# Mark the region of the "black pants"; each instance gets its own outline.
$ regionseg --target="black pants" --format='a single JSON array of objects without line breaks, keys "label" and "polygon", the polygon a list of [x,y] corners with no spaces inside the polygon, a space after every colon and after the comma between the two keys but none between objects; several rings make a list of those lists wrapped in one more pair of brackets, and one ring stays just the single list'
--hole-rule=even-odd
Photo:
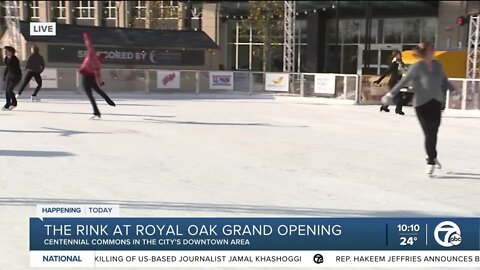
[{"label": "black pants", "polygon": [[41,76],[39,72],[34,72],[28,71],[22,85],[21,86],[19,90],[19,95],[21,95],[29,82],[32,78],[32,76],[37,84],[37,88],[36,86],[34,93],[32,95],[32,96],[36,96],[40,90],[42,86],[42,80]]},{"label": "black pants", "polygon": [[437,157],[436,144],[437,146],[437,136],[439,128],[441,121],[441,117],[442,105],[439,101],[431,100],[425,104],[415,108],[417,116],[424,133],[425,137],[425,146],[428,157],[428,164],[433,165],[435,164],[435,160]]},{"label": "black pants", "polygon": [[89,99],[92,105],[94,111],[94,115],[100,116],[101,115],[95,100],[93,96],[92,89],[100,95],[109,105],[113,105],[114,103],[104,91],[100,89],[98,85],[94,76],[90,76],[84,75],[82,73],[82,84],[87,96]]},{"label": "black pants", "polygon": [[22,78],[17,78],[19,79],[7,79],[5,82],[5,89],[6,103],[4,107],[8,109],[11,106],[17,106],[17,100],[15,96],[14,89],[21,79]]},{"label": "black pants", "polygon": [[[399,92],[396,96],[395,94],[394,100],[393,98],[395,104],[396,104],[395,112],[402,112],[404,103],[403,98],[402,92]],[[388,108],[388,105],[382,105],[382,108]]]}]

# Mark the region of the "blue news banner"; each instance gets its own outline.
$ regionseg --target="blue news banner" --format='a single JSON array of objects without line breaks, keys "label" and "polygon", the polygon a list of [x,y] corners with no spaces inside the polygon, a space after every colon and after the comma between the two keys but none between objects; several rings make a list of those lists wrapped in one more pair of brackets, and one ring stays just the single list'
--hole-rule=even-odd
[{"label": "blue news banner", "polygon": [[287,251],[328,250],[339,251],[343,250],[370,251],[407,250],[444,251],[451,250],[480,251],[480,219],[476,218],[117,218],[30,218],[30,251],[130,251],[134,250],[153,251],[229,251],[233,250],[242,251]]}]

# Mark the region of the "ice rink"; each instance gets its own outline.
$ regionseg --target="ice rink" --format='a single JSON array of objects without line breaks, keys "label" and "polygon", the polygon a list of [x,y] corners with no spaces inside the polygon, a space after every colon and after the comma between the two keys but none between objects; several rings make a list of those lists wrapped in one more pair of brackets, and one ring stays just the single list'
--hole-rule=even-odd
[{"label": "ice rink", "polygon": [[378,112],[378,106],[355,106],[338,100],[267,95],[213,94],[110,94],[117,103],[115,109],[98,100],[104,118],[99,121],[89,120],[92,109],[84,95],[44,92],[42,103],[32,103],[24,97],[14,111],[0,112],[0,164],[2,169],[0,191],[0,230],[6,238],[0,239],[0,269],[28,269],[28,217],[34,216],[36,203],[120,203],[122,216],[377,216],[480,216],[480,111],[447,111],[444,115],[439,137],[439,158],[445,167],[436,179],[428,178],[425,173],[423,139],[420,127],[411,107],[405,108],[406,116]]}]

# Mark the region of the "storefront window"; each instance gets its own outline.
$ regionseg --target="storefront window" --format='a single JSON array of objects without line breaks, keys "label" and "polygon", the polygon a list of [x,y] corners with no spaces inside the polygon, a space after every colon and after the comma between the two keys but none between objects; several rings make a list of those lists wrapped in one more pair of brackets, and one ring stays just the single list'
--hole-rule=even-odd
[{"label": "storefront window", "polygon": [[238,48],[238,69],[241,70],[248,70],[249,68],[249,45],[239,45]]},{"label": "storefront window", "polygon": [[402,41],[402,32],[403,24],[401,19],[385,19],[384,22],[384,43],[401,43]]},{"label": "storefront window", "polygon": [[436,27],[437,23],[435,18],[424,18],[422,21],[422,41],[428,41],[434,43],[435,43]]},{"label": "storefront window", "polygon": [[347,20],[349,21],[345,21],[344,25],[344,34],[343,43],[353,43],[357,44],[359,42],[359,38],[360,22],[357,20]]},{"label": "storefront window", "polygon": [[348,74],[353,74],[357,73],[357,68],[358,50],[358,46],[356,45],[346,45],[344,46],[343,47],[343,71],[341,72]]},{"label": "storefront window", "polygon": [[403,27],[403,43],[419,43],[420,41],[420,37],[421,31],[419,31],[421,28],[421,23],[420,19],[406,19],[408,20],[404,20]]},{"label": "storefront window", "polygon": [[[378,20],[372,20],[371,23],[370,36],[370,40],[369,40],[371,44],[377,43],[378,29]],[[364,21],[360,22],[360,43],[364,43],[366,42],[365,38],[366,28],[365,30],[366,25]]]}]

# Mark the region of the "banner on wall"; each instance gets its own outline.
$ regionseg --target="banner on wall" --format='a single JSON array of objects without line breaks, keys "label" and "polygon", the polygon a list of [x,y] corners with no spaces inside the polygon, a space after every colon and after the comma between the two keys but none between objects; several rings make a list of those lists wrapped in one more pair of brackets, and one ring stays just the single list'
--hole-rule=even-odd
[{"label": "banner on wall", "polygon": [[333,74],[315,74],[314,83],[314,93],[323,94],[335,94],[336,90],[336,76]]},{"label": "banner on wall", "polygon": [[[45,68],[45,70],[41,73],[42,81],[42,88],[58,88],[58,73],[57,69],[53,68]],[[29,84],[29,88],[33,88],[37,87],[37,84],[33,78],[32,78]]]},{"label": "banner on wall", "polygon": [[180,72],[178,71],[157,71],[157,88],[162,89],[180,89]]},{"label": "banner on wall", "polygon": [[211,72],[209,73],[210,89],[227,90],[233,90],[234,86],[233,81],[234,81],[233,76],[233,72]]},{"label": "banner on wall", "polygon": [[289,74],[279,73],[266,73],[265,76],[265,90],[268,91],[275,91],[288,92],[289,90]]}]

